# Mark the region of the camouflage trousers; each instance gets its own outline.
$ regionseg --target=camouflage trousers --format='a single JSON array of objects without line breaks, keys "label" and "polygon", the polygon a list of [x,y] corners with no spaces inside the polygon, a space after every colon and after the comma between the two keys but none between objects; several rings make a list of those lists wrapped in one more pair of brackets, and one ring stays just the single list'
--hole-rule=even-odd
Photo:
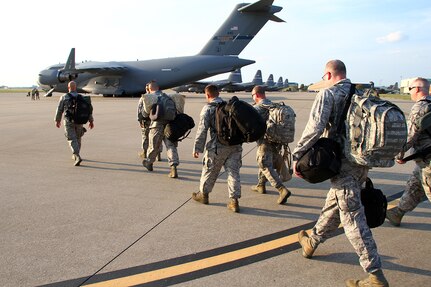
[{"label": "camouflage trousers", "polygon": [[283,184],[279,175],[275,169],[273,164],[276,157],[280,152],[280,149],[275,145],[264,141],[258,145],[256,157],[259,169],[258,174],[258,185],[264,185],[268,180],[272,187],[279,188],[283,186]]},{"label": "camouflage trousers", "polygon": [[150,122],[148,121],[142,121],[140,124],[141,128],[142,142],[141,141],[143,151],[144,151],[146,155],[146,153],[148,149],[149,143],[149,130],[150,130],[149,126]]},{"label": "camouflage trousers", "polygon": [[75,124],[66,120],[64,122],[65,132],[65,136],[68,142],[73,154],[79,155],[81,147],[81,139],[85,132],[86,131],[82,124]]},{"label": "camouflage trousers", "polygon": [[168,162],[170,166],[179,166],[179,158],[177,148],[178,142],[173,143],[164,137],[164,125],[154,127],[150,128],[149,134],[148,135],[149,141],[147,153],[147,161],[152,164],[156,160],[157,156],[161,150],[162,141],[166,145],[167,155]]},{"label": "camouflage trousers", "polygon": [[412,174],[408,180],[403,194],[398,205],[398,208],[405,212],[413,210],[420,202],[424,201],[426,197],[431,201],[431,167],[422,162],[417,162]]},{"label": "camouflage trousers", "polygon": [[338,229],[340,223],[342,222],[345,234],[359,257],[359,261],[364,270],[369,273],[381,268],[381,261],[378,253],[376,244],[372,236],[370,229],[367,224],[363,206],[360,197],[361,185],[365,182],[368,172],[368,168],[351,163],[347,160],[343,160],[340,174],[331,179],[331,187],[327,195],[325,204],[322,210],[319,218],[316,224],[313,228],[310,236],[316,246],[330,237],[332,232]]},{"label": "camouflage trousers", "polygon": [[223,166],[227,174],[227,178],[229,198],[241,198],[240,170],[242,163],[242,145],[236,145],[234,146],[219,146],[214,150],[206,150],[203,159],[203,166],[200,183],[199,191],[205,193],[211,192]]},{"label": "camouflage trousers", "polygon": [[[150,132],[149,123],[145,123],[141,124],[141,128],[142,142],[141,140],[142,149],[145,155],[146,155],[149,147],[149,130]],[[159,148],[159,153],[163,151],[163,145],[161,144]]]}]

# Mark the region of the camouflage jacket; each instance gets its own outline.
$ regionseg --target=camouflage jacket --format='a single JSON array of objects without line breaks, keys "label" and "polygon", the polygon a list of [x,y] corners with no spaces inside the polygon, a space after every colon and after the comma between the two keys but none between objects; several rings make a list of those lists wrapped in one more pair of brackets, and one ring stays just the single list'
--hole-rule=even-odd
[{"label": "camouflage jacket", "polygon": [[333,139],[340,143],[342,147],[344,143],[345,135],[337,135],[338,124],[344,107],[346,97],[350,91],[351,83],[349,79],[343,79],[331,87],[326,89],[322,90],[317,94],[311,109],[309,119],[300,139],[297,144],[292,154],[294,160],[298,160],[310,148],[315,144],[321,136]]},{"label": "camouflage jacket", "polygon": [[406,144],[403,146],[402,151],[398,154],[396,158],[399,159],[403,158],[405,153],[411,148],[413,148],[413,153],[422,150],[427,147],[431,146],[431,136],[425,132],[421,132],[416,124],[418,119],[426,114],[431,101],[431,97],[428,96],[414,103],[414,105],[412,106],[410,114],[408,118],[408,135]]},{"label": "camouflage jacket", "polygon": [[224,101],[218,96],[209,103],[202,108],[200,115],[200,120],[197,129],[193,150],[193,153],[197,152],[202,153],[204,152],[208,131],[209,129],[210,135],[210,139],[206,145],[206,150],[211,150],[216,149],[217,145],[220,144],[217,139],[217,136],[215,120],[215,116],[217,104],[218,104]]}]

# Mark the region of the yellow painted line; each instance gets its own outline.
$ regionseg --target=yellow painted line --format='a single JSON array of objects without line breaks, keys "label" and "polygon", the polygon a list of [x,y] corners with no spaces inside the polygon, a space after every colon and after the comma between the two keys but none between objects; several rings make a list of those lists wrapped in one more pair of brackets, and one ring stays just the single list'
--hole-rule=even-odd
[{"label": "yellow painted line", "polygon": [[[131,286],[148,283],[181,275],[217,266],[256,255],[289,245],[298,242],[297,233],[249,247],[210,257],[182,264],[129,276],[86,285],[83,286],[94,287],[110,287]],[[395,207],[400,199],[396,199],[388,203],[388,209]],[[310,233],[311,229],[306,232]],[[342,226],[340,223],[340,229]]]},{"label": "yellow painted line", "polygon": [[176,276],[220,265],[245,258],[279,248],[297,242],[297,233],[291,235],[249,247],[211,257],[187,263],[138,274],[125,277],[87,285],[92,287],[129,286],[138,285]]}]

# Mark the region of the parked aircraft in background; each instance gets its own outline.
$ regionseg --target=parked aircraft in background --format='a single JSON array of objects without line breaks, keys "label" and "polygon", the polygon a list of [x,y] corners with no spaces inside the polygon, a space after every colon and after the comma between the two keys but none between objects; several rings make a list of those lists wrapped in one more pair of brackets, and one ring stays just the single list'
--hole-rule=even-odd
[{"label": "parked aircraft in background", "polygon": [[264,84],[264,86],[268,87],[266,88],[270,87],[275,86],[275,83],[273,79],[273,74],[270,74],[267,80]]},{"label": "parked aircraft in background", "polygon": [[224,87],[231,84],[232,83],[238,83],[242,82],[241,70],[239,69],[238,69],[232,72],[231,72],[228,78],[223,80],[211,81],[200,81],[180,86],[173,88],[174,91],[179,92],[187,92],[204,93],[204,90],[207,85],[211,84],[217,86],[220,91],[223,87]]},{"label": "parked aircraft in background", "polygon": [[381,86],[375,87],[375,88],[379,94],[396,94],[400,93],[400,88],[398,86],[398,82],[396,82],[392,85],[387,86],[389,87]]},{"label": "parked aircraft in background", "polygon": [[251,82],[244,83],[240,82],[233,82],[230,84],[222,88],[222,91],[229,92],[234,92],[243,91],[250,92],[253,88],[254,86],[263,84],[262,79],[262,75],[261,70],[257,70],[256,74]]},{"label": "parked aircraft in background", "polygon": [[76,80],[78,93],[86,93],[101,94],[107,96],[139,95],[145,92],[145,84],[152,80],[156,80],[162,89],[170,88],[234,70],[256,62],[252,60],[242,59],[238,56],[265,24],[269,20],[277,22],[285,22],[273,14],[282,11],[282,7],[271,5],[275,0],[260,0],[252,4],[238,3],[228,18],[198,54],[194,56],[176,57],[143,61],[113,62],[85,62],[75,64],[75,48],[72,48],[66,63],[51,66],[39,73],[38,82],[41,88],[47,92],[46,96],[50,96],[54,92],[67,92],[67,83],[72,80]]}]

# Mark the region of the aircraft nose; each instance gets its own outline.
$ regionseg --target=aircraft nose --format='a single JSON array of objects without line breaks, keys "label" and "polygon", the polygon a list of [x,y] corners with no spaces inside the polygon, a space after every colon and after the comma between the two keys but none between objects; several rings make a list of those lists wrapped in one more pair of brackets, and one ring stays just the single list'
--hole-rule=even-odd
[{"label": "aircraft nose", "polygon": [[37,83],[38,81],[39,85],[48,85],[52,84],[53,76],[53,72],[49,70],[43,70],[39,72],[38,77]]}]

